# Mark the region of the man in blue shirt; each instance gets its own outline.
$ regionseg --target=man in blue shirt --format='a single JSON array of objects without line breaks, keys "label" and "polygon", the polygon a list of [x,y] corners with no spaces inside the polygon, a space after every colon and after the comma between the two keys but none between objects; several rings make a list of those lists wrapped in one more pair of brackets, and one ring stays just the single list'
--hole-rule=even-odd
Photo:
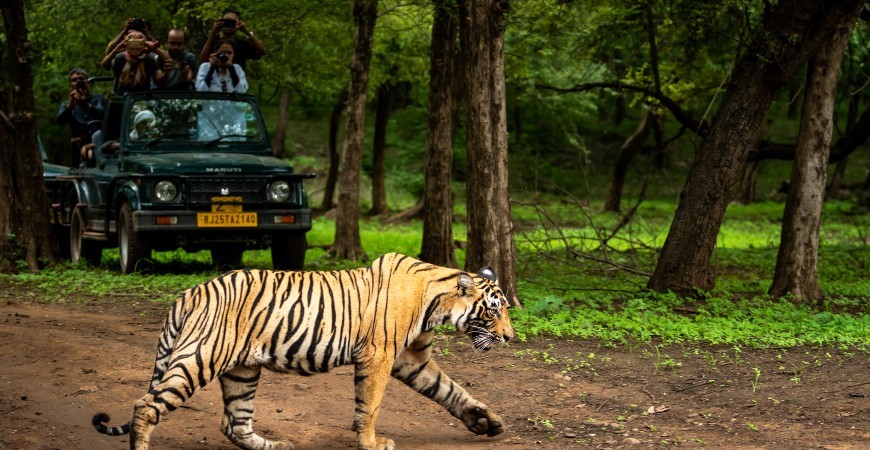
[{"label": "man in blue shirt", "polygon": [[79,68],[74,68],[68,73],[68,77],[71,89],[68,99],[59,105],[55,121],[59,124],[65,124],[70,127],[71,135],[71,167],[79,167],[81,162],[80,155],[82,146],[91,143],[91,136],[94,129],[95,122],[103,119],[105,108],[105,104],[103,96],[99,94],[90,94],[86,70]]}]

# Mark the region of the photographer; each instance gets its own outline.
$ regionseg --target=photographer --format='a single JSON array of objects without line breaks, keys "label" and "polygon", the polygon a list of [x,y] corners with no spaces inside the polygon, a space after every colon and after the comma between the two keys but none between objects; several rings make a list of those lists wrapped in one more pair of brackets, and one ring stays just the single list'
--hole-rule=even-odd
[{"label": "photographer", "polygon": [[151,36],[147,20],[140,17],[128,18],[125,22],[124,28],[121,31],[112,41],[110,41],[106,48],[106,54],[115,54],[114,50],[131,31],[137,31],[143,33],[146,39],[150,41],[154,39]]},{"label": "photographer", "polygon": [[185,34],[183,30],[179,29],[171,29],[167,35],[166,46],[168,50],[169,59],[163,60],[164,67],[163,68],[164,75],[163,82],[157,86],[163,89],[182,90],[190,90],[194,88],[194,83],[193,72],[197,67],[196,57],[192,53],[185,51]]},{"label": "photographer", "polygon": [[71,135],[71,167],[79,167],[81,161],[80,157],[81,147],[91,142],[91,132],[88,128],[89,123],[103,119],[105,109],[103,96],[99,94],[90,94],[86,70],[79,68],[74,68],[68,74],[68,78],[71,89],[67,100],[60,104],[55,120],[59,124],[65,124],[70,127]]},{"label": "photographer", "polygon": [[[169,55],[159,48],[159,41],[147,41],[144,33],[137,31],[130,31],[126,36],[103,60],[102,64],[104,68],[111,68],[115,76],[114,92],[119,94],[125,92],[150,90],[153,81],[157,86],[163,83],[164,74],[161,61],[165,61],[170,59]],[[151,54],[156,54],[156,58]]]},{"label": "photographer", "polygon": [[209,56],[209,62],[200,65],[196,81],[196,90],[201,91],[245,93],[248,86],[243,68],[237,64],[234,64],[235,48],[231,40],[223,40],[218,42],[217,51]]},{"label": "photographer", "polygon": [[[228,8],[223,11],[222,18],[215,21],[212,26],[210,34],[200,54],[200,62],[209,61],[211,55],[217,51],[216,42],[229,40],[233,42],[235,50],[235,63],[244,69],[248,60],[258,60],[267,53],[263,44],[254,34],[241,19],[240,14],[236,9]],[[237,32],[244,34],[248,39],[238,38]]]}]

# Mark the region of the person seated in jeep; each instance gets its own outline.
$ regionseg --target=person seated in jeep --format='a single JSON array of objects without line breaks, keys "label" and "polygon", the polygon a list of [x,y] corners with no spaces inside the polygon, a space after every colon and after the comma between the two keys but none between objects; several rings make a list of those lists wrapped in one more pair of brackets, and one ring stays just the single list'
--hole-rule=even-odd
[{"label": "person seated in jeep", "polygon": [[134,141],[141,140],[151,139],[157,136],[158,134],[156,127],[156,116],[151,110],[141,110],[135,116],[133,122],[133,129],[129,132],[130,139]]}]

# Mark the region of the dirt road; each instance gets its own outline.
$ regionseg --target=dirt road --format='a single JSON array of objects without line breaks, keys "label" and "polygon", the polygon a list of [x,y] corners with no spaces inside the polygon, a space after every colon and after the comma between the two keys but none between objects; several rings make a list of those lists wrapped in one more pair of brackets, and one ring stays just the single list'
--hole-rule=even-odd
[{"label": "dirt road", "polygon": [[[870,448],[870,366],[866,353],[840,352],[832,349],[744,350],[737,355],[730,349],[670,346],[656,354],[651,347],[604,349],[594,342],[538,339],[483,353],[475,350],[463,336],[445,336],[438,341],[438,360],[444,370],[505,419],[509,429],[495,438],[475,436],[440,407],[395,381],[389,385],[378,424],[378,434],[395,440],[399,449],[604,448],[641,448],[669,446],[717,448]],[[0,375],[0,449],[119,449],[128,447],[127,437],[105,437],[94,431],[89,421],[96,411],[109,412],[113,426],[129,420],[133,402],[145,393],[165,305],[136,305],[123,298],[91,299],[67,305],[42,304],[8,291],[0,295],[0,355],[4,367]],[[256,398],[255,429],[271,439],[290,439],[300,450],[355,448],[355,435],[350,429],[353,410],[353,367],[342,367],[327,374],[310,377],[264,373]],[[152,449],[235,449],[219,431],[221,404],[219,384],[214,382],[161,422],[154,433]],[[670,365],[661,357],[666,350]]]}]

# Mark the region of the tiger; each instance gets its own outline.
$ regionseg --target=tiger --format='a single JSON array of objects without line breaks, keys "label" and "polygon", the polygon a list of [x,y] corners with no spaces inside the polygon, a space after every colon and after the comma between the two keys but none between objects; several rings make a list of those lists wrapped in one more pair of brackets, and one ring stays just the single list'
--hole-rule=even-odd
[{"label": "tiger", "polygon": [[107,426],[111,419],[105,412],[96,413],[91,422],[99,433],[114,436],[130,433],[130,449],[147,450],[152,432],[162,418],[218,376],[224,401],[221,432],[241,449],[293,449],[291,441],[271,441],[255,433],[252,428],[253,402],[262,369],[311,375],[345,365],[354,365],[355,406],[351,430],[356,432],[359,450],[394,450],[394,440],[375,435],[375,425],[387,383],[392,376],[442,406],[475,434],[493,436],[505,431],[504,421],[447,375],[431,357],[435,327],[449,324],[468,335],[476,349],[487,351],[494,344],[507,342],[515,336],[508,314],[509,303],[491,267],[484,267],[476,274],[431,264],[395,252],[378,257],[369,267],[335,271],[283,271],[244,269],[229,272],[184,291],[171,305],[159,337],[153,372],[147,394],[135,402],[131,422],[118,426]]}]

